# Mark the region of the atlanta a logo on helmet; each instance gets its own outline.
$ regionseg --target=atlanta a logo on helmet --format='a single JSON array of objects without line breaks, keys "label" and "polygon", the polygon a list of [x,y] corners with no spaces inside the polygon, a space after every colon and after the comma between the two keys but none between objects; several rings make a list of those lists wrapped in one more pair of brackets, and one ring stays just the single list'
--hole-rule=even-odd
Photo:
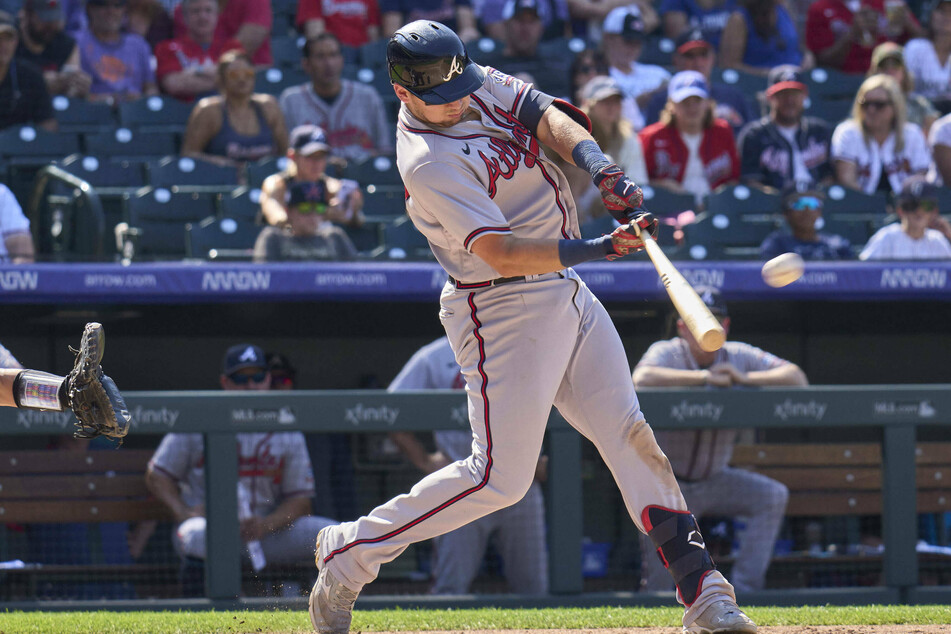
[{"label": "atlanta a logo on helmet", "polygon": [[443,81],[447,82],[451,80],[455,75],[460,75],[463,73],[464,69],[460,56],[457,55],[453,57],[448,73],[443,77]]}]

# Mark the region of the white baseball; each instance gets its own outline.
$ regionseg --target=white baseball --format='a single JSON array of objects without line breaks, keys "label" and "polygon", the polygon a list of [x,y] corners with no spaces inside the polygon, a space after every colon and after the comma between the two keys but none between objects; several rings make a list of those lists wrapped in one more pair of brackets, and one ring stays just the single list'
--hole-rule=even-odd
[{"label": "white baseball", "polygon": [[780,255],[766,262],[762,268],[762,276],[764,280],[769,286],[778,288],[788,285],[796,281],[803,275],[804,269],[804,262],[801,256],[795,253],[789,252]]}]

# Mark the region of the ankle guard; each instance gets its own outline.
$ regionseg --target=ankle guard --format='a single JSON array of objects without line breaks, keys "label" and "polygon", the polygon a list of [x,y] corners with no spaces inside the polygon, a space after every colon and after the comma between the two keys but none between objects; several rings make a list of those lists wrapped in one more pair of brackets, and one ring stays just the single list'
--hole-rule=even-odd
[{"label": "ankle guard", "polygon": [[683,603],[688,607],[694,603],[701,590],[703,580],[708,573],[716,569],[715,565],[706,548],[695,517],[688,511],[675,511],[657,506],[647,506],[642,513],[642,522],[657,550],[658,555],[673,578]]}]

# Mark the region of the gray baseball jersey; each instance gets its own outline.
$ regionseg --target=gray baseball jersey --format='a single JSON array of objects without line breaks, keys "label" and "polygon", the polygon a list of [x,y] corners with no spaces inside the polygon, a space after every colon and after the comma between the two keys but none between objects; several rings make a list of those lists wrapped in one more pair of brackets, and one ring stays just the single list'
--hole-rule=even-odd
[{"label": "gray baseball jersey", "polygon": [[[440,298],[440,318],[466,384],[473,441],[471,455],[423,478],[408,494],[394,498],[358,520],[329,527],[320,536],[318,559],[346,586],[357,591],[376,577],[382,564],[396,558],[409,544],[441,535],[519,501],[530,488],[552,405],[598,448],[615,477],[634,523],[644,531],[642,513],[650,504],[675,511],[687,511],[677,483],[640,410],[622,343],[605,308],[571,268],[497,285],[491,281],[501,275],[471,251],[473,243],[487,234],[510,234],[522,238],[570,238],[579,236],[575,209],[564,174],[542,155],[535,131],[547,107],[570,108],[534,91],[531,86],[491,68],[483,84],[469,96],[469,109],[462,121],[448,128],[429,126],[401,106],[397,135],[397,164],[408,194],[406,211],[428,240],[437,259],[457,283],[446,283]],[[735,599],[732,587],[718,571],[706,574],[698,598],[685,610],[684,623],[690,623],[716,600]]]},{"label": "gray baseball jersey", "polygon": [[[657,431],[656,435],[658,443],[667,455],[675,473],[681,480],[681,489],[688,506],[696,516],[719,515],[745,518],[743,529],[736,525],[737,546],[730,580],[738,591],[762,590],[776,537],[783,521],[789,491],[783,484],[757,473],[729,467],[736,437],[736,429],[697,429],[686,431]],[[713,363],[730,363],[743,372],[765,371],[790,363],[781,358],[746,343],[729,341],[716,353]],[[678,337],[652,344],[638,363],[638,367],[653,366],[685,370],[700,369],[684,340]],[[670,576],[656,556],[643,557],[642,584],[646,590],[658,591],[672,589]],[[654,548],[647,539],[641,538],[642,552],[648,553]]]},{"label": "gray baseball jersey", "polygon": [[0,344],[0,368],[13,369],[22,368],[22,366],[10,351]]},{"label": "gray baseball jersey", "polygon": [[[468,594],[472,582],[479,572],[489,538],[493,533],[497,535],[499,549],[503,558],[506,579],[512,592],[524,594],[546,594],[548,589],[548,575],[544,502],[541,486],[535,481],[523,499],[514,504],[441,536],[435,538],[434,585],[433,594]],[[415,353],[388,387],[388,391],[399,391],[425,389],[464,389],[465,383],[447,337],[442,337],[423,347]],[[471,455],[473,438],[471,431],[440,430],[433,433],[437,448],[452,461],[463,461]]]},{"label": "gray baseball jersey", "polygon": [[326,102],[314,92],[312,84],[308,83],[288,88],[282,92],[279,102],[289,131],[302,124],[316,124],[326,131],[333,154],[354,161],[361,161],[376,153],[393,153],[392,129],[387,123],[385,110],[380,96],[373,87],[343,78],[341,92],[332,103]]},{"label": "gray baseball jersey", "polygon": [[[285,499],[298,496],[313,496],[315,492],[312,469],[303,435],[297,432],[237,434],[240,480],[249,492],[252,514],[265,517]],[[154,468],[177,481],[182,489],[182,499],[188,506],[196,506],[205,502],[204,450],[202,434],[175,434],[165,436],[150,461]]]}]

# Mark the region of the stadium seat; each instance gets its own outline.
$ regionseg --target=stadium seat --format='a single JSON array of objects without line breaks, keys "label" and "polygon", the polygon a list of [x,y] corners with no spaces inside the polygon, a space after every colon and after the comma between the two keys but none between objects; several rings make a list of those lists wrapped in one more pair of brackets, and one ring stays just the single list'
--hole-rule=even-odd
[{"label": "stadium seat", "polygon": [[767,87],[767,82],[766,77],[745,72],[730,68],[725,69],[715,69],[712,74],[713,81],[718,81],[737,89],[753,101],[755,101],[757,93],[764,92]]},{"label": "stadium seat", "polygon": [[743,185],[724,186],[707,196],[705,209],[712,214],[723,214],[732,218],[753,216],[774,221],[776,215],[781,212],[782,199],[780,195],[767,193],[760,189]]},{"label": "stadium seat", "polygon": [[541,41],[538,46],[538,56],[544,59],[566,59],[571,60],[580,52],[587,48],[587,44],[584,39],[576,37],[568,38],[560,37]]},{"label": "stadium seat", "polygon": [[870,195],[859,191],[833,184],[826,192],[823,215],[827,218],[835,219],[842,216],[873,221],[879,220],[888,214],[888,198],[884,193],[878,192]]},{"label": "stadium seat", "polygon": [[79,134],[69,132],[49,132],[43,129],[30,126],[15,126],[0,131],[0,162],[5,168],[6,177],[3,182],[12,190],[19,200],[27,200],[37,171],[41,168],[62,158],[80,151]]},{"label": "stadium seat", "polygon": [[830,68],[815,68],[805,74],[805,82],[809,90],[809,97],[823,99],[853,99],[866,76],[862,74],[849,74]]},{"label": "stadium seat", "polygon": [[852,220],[845,218],[834,219],[832,218],[821,218],[817,224],[817,230],[823,233],[836,234],[841,236],[849,241],[853,248],[864,246],[871,234],[869,222],[864,220]]},{"label": "stadium seat", "polygon": [[272,67],[256,72],[255,86],[254,88],[255,92],[265,93],[278,96],[287,88],[309,82],[310,80],[309,76],[300,68],[283,68]]},{"label": "stadium seat", "polygon": [[366,222],[360,227],[352,227],[346,226],[342,227],[355,246],[358,252],[367,254],[371,254],[380,248],[383,243],[383,230],[385,223],[379,222]]},{"label": "stadium seat", "polygon": [[352,78],[361,83],[371,86],[378,94],[382,95],[392,91],[392,87],[389,76],[385,68],[373,67],[359,67]]},{"label": "stadium seat", "polygon": [[271,175],[286,169],[288,160],[286,157],[268,157],[259,160],[247,166],[247,181],[249,186],[255,188],[260,188],[266,178]]},{"label": "stadium seat", "polygon": [[254,221],[260,216],[260,196],[261,192],[259,188],[252,188],[244,187],[233,191],[229,194],[223,194],[220,199],[219,203],[220,207],[220,216],[249,221]]},{"label": "stadium seat", "polygon": [[128,198],[126,202],[126,222],[118,224],[115,229],[118,251],[131,259],[154,258],[181,258],[186,254],[185,224],[195,222],[216,214],[215,196],[210,194],[172,192],[164,188],[157,188]]},{"label": "stadium seat", "polygon": [[432,253],[426,239],[416,228],[408,217],[402,217],[385,224],[384,227],[382,253],[386,259],[407,259],[411,260],[432,259]]},{"label": "stadium seat", "polygon": [[303,37],[285,35],[281,36],[272,37],[271,42],[273,61],[274,66],[281,69],[294,69],[299,68],[302,56],[302,52],[301,47],[303,43]]},{"label": "stadium seat", "polygon": [[281,13],[274,12],[272,22],[271,37],[277,37],[286,36],[292,33],[294,29],[294,16]]},{"label": "stadium seat", "polygon": [[171,156],[149,163],[149,180],[151,185],[155,187],[175,188],[180,191],[207,191],[226,192],[231,190],[238,185],[236,168],[221,166],[208,162],[188,157]]},{"label": "stadium seat", "polygon": [[53,108],[60,132],[94,133],[111,129],[116,126],[116,117],[111,106],[104,102],[94,102],[84,99],[72,99],[59,95],[52,98]]},{"label": "stadium seat", "polygon": [[644,43],[641,55],[639,61],[643,63],[652,64],[668,67],[672,66],[672,56],[676,47],[675,43],[672,39],[655,35],[648,37]]},{"label": "stadium seat", "polygon": [[376,69],[385,69],[386,65],[386,55],[385,51],[387,42],[387,38],[381,38],[374,41],[368,42],[357,49],[357,63],[361,66]]},{"label": "stadium seat", "polygon": [[693,223],[687,224],[683,227],[686,248],[690,258],[697,260],[726,258],[731,259],[758,258],[759,246],[765,237],[776,228],[775,222],[767,221],[745,221],[735,216],[708,211],[699,215]]},{"label": "stadium seat", "polygon": [[642,186],[644,197],[644,206],[658,217],[674,216],[683,211],[694,209],[696,205],[693,194],[672,192],[664,187]]},{"label": "stadium seat", "polygon": [[403,187],[391,185],[387,186],[370,185],[364,191],[364,202],[363,213],[369,217],[382,216],[391,217],[397,217],[405,214],[405,191]]},{"label": "stadium seat", "polygon": [[185,225],[186,241],[186,257],[191,258],[214,260],[250,260],[253,255],[254,244],[262,228],[244,218],[210,216],[198,222],[190,222]]},{"label": "stadium seat", "polygon": [[156,159],[169,155],[176,154],[178,150],[174,136],[167,133],[134,131],[128,128],[122,127],[109,131],[83,135],[86,154],[110,160],[136,158],[152,158]]},{"label": "stadium seat", "polygon": [[181,135],[185,130],[193,106],[182,102],[172,97],[164,96],[152,96],[132,101],[119,103],[119,124],[125,127],[142,132],[170,132]]},{"label": "stadium seat", "polygon": [[144,171],[141,164],[119,159],[115,160],[106,155],[92,155],[74,154],[65,158],[61,164],[63,169],[88,182],[96,189],[100,196],[109,190],[116,190],[123,193],[139,189],[147,185]]},{"label": "stadium seat", "polygon": [[402,186],[402,181],[397,168],[395,156],[377,156],[358,163],[349,163],[343,173],[343,177],[355,180],[367,189],[370,185],[397,185]]},{"label": "stadium seat", "polygon": [[597,238],[603,235],[609,234],[619,226],[612,216],[608,215],[603,215],[584,222],[580,227],[581,237],[585,239],[590,239]]},{"label": "stadium seat", "polygon": [[808,106],[805,111],[805,115],[819,118],[824,120],[833,128],[839,123],[850,116],[853,103],[853,99],[829,99],[810,96],[808,100]]}]

